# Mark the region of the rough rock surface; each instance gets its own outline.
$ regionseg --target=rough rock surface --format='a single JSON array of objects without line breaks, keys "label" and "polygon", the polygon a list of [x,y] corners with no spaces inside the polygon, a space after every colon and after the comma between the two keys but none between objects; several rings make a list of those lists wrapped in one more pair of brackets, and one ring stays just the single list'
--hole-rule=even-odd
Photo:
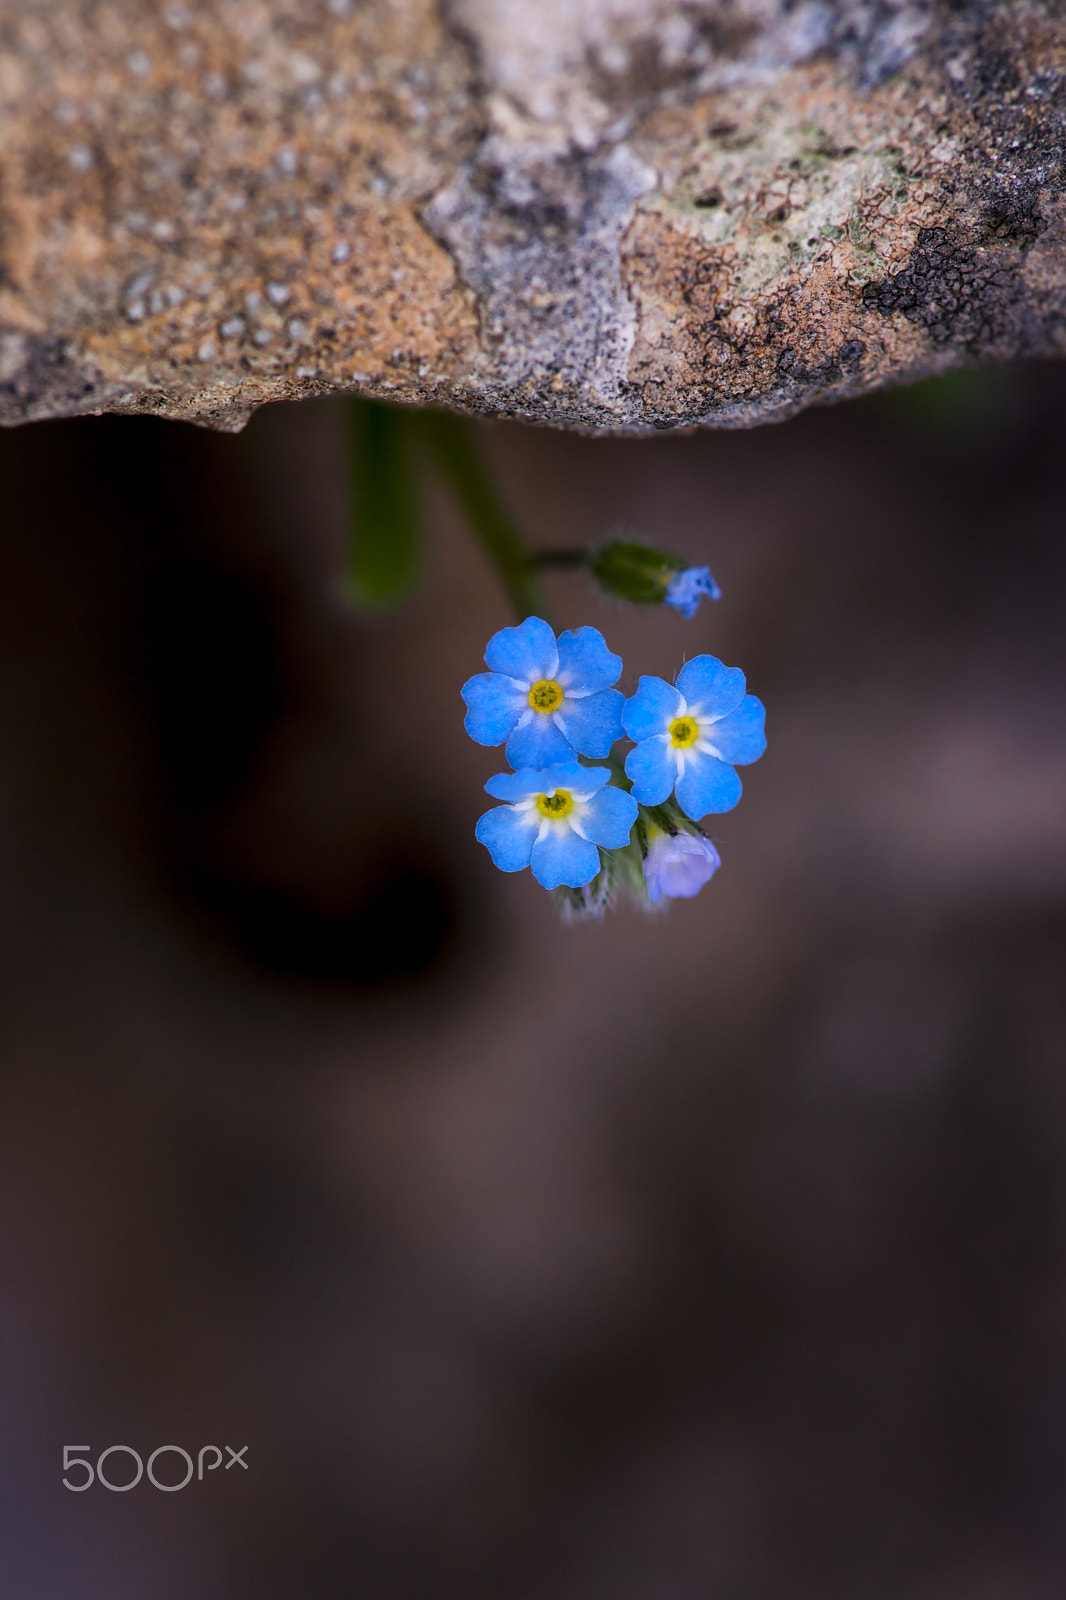
[{"label": "rough rock surface", "polygon": [[342,389],[597,429],[746,424],[965,361],[1066,351],[1066,13],[1058,0],[936,4],[930,0],[163,0],[0,0],[0,418],[4,423],[105,410],[159,413],[234,429],[263,401]]}]

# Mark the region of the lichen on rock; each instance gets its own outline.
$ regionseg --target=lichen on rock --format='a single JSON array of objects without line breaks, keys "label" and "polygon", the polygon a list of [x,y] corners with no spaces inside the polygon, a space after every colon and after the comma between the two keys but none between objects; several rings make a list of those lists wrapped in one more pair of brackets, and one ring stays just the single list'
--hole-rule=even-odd
[{"label": "lichen on rock", "polygon": [[1063,189],[1066,20],[1039,0],[1007,0],[977,7],[899,0],[224,0],[29,0],[0,17],[0,421],[105,411],[152,412],[232,429],[264,401],[345,390],[593,429],[644,430],[702,423],[736,427],[970,361],[1061,352],[1066,334],[1066,256]]}]

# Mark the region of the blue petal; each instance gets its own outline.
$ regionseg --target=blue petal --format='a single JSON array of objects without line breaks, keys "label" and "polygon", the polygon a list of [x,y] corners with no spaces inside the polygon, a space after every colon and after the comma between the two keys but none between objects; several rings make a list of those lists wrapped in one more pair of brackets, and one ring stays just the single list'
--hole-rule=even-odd
[{"label": "blue petal", "polygon": [[519,626],[506,628],[496,633],[489,642],[485,652],[485,662],[493,671],[506,674],[526,684],[546,679],[554,679],[558,668],[559,659],[554,632],[547,623],[536,617],[529,617]]},{"label": "blue petal", "polygon": [[622,717],[625,733],[637,743],[666,731],[670,721],[680,714],[682,697],[678,690],[659,677],[641,676],[636,693],[626,702]]},{"label": "blue petal", "polygon": [[524,768],[517,772],[494,775],[484,786],[487,792],[495,798],[515,803],[535,795],[563,788],[573,792],[576,798],[583,799],[593,794],[607,782],[610,776],[609,768],[587,768],[574,761],[551,766],[540,770]]},{"label": "blue petal", "polygon": [[574,888],[583,887],[595,877],[601,866],[599,852],[595,845],[579,837],[565,822],[549,824],[533,846],[531,864],[534,877],[547,889],[553,889],[564,884]]},{"label": "blue petal", "polygon": [[516,772],[496,774],[488,780],[484,786],[486,792],[494,798],[513,804],[520,802],[542,792],[541,774],[531,768],[524,768]]},{"label": "blue petal", "polygon": [[707,567],[694,568],[679,571],[668,584],[664,598],[664,603],[678,611],[682,617],[688,620],[695,616],[702,598],[717,600],[721,598],[721,592]]},{"label": "blue petal", "polygon": [[746,683],[743,671],[726,667],[720,660],[710,655],[704,654],[695,657],[684,665],[677,677],[677,687],[685,698],[690,712],[722,716],[736,708],[744,697]]},{"label": "blue petal", "polygon": [[575,751],[570,742],[555,724],[555,715],[532,711],[529,715],[531,720],[523,724],[521,720],[508,739],[505,750],[506,759],[516,768],[528,767],[540,770],[560,762],[573,762]]},{"label": "blue petal", "polygon": [[602,788],[589,802],[573,825],[584,837],[605,848],[620,848],[629,843],[630,832],[638,814],[637,803],[630,794],[614,786]]},{"label": "blue petal", "polygon": [[528,707],[528,692],[512,678],[495,673],[483,673],[473,677],[464,684],[461,693],[469,708],[463,725],[471,738],[480,744],[488,746],[499,745],[506,740],[523,710]]},{"label": "blue petal", "polygon": [[568,696],[554,718],[572,745],[579,753],[595,758],[604,758],[623,733],[622,716],[625,702],[623,694],[613,689],[606,689],[573,701]]},{"label": "blue petal", "polygon": [[677,767],[673,749],[667,737],[663,735],[644,741],[627,755],[625,770],[633,785],[633,797],[643,805],[657,805],[665,801],[673,790],[677,776]]},{"label": "blue petal", "polygon": [[558,641],[558,681],[571,693],[578,691],[591,693],[614,686],[621,674],[623,665],[621,657],[609,651],[603,636],[598,629],[587,625],[575,630],[569,630],[561,634]]},{"label": "blue petal", "polygon": [[502,871],[515,872],[529,866],[540,820],[538,812],[520,812],[511,806],[500,806],[480,816],[475,831],[476,838],[488,848],[495,865]]},{"label": "blue petal", "polygon": [[759,699],[751,695],[746,695],[740,706],[707,729],[702,735],[723,761],[736,764],[746,764],[757,760],[767,747],[764,730],[765,708]]},{"label": "blue petal", "polygon": [[676,784],[676,798],[687,815],[696,822],[709,813],[720,813],[730,810],[737,804],[742,792],[741,781],[734,767],[708,754],[685,751],[685,771]]},{"label": "blue petal", "polygon": [[562,777],[555,779],[556,786],[565,788],[571,791],[576,799],[583,800],[591,798],[610,780],[611,772],[608,767],[586,767],[576,764],[571,767],[556,767],[548,770],[557,773],[571,773],[570,777]]}]

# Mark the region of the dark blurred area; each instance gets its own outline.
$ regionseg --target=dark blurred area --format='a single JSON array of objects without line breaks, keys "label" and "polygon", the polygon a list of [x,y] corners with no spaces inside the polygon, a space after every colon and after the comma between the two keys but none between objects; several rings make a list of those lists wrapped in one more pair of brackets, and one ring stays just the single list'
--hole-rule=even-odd
[{"label": "dark blurred area", "polygon": [[[736,812],[712,821],[725,866],[700,897],[653,918],[623,907],[601,925],[562,927],[531,877],[500,876],[472,838],[484,781],[503,761],[464,738],[458,690],[508,612],[451,502],[433,491],[429,564],[414,602],[394,615],[357,616],[338,588],[347,516],[345,406],[332,402],[266,409],[239,438],[144,419],[86,419],[0,435],[0,983],[2,987],[0,1592],[25,1600],[970,1600],[1050,1600],[1066,1591],[1066,811],[1064,568],[1066,367],[980,371],[748,433],[604,441],[487,425],[478,437],[532,543],[558,548],[624,526],[709,564],[726,597],[691,621],[599,602],[577,575],[552,579],[557,621],[601,626],[634,680],[706,649],[741,667],[768,707],[769,746]],[[62,1446],[85,1443],[92,1461],[109,1445],[249,1446],[246,1459],[176,1493],[63,1489]]]}]

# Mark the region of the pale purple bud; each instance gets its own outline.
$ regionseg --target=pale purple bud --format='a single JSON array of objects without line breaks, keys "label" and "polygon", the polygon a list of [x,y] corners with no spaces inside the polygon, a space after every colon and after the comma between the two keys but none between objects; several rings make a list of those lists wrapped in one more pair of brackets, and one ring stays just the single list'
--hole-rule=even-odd
[{"label": "pale purple bud", "polygon": [[720,856],[711,841],[702,835],[680,832],[674,835],[659,833],[653,838],[644,861],[644,873],[649,899],[655,903],[663,896],[670,898],[690,898],[695,896],[720,866]]}]

